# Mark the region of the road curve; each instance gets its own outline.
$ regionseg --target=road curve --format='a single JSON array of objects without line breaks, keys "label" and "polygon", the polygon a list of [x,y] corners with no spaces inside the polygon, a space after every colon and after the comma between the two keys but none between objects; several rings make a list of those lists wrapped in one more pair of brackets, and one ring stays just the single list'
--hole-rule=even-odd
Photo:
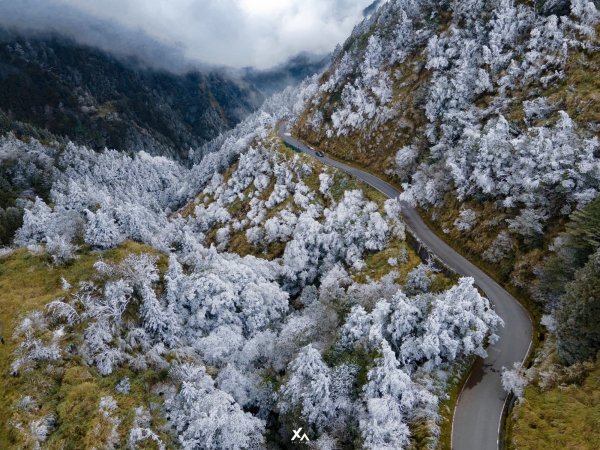
[{"label": "road curve", "polygon": [[[501,372],[503,367],[512,367],[514,363],[524,361],[531,347],[533,327],[529,314],[521,304],[483,271],[463,257],[430,230],[415,209],[402,201],[402,214],[409,231],[415,236],[446,265],[462,276],[470,276],[491,302],[496,312],[504,321],[504,327],[497,332],[500,338],[497,343],[488,347],[488,356],[475,364],[460,394],[455,408],[452,429],[452,449],[457,450],[497,450],[499,446],[499,435],[502,417],[507,395],[501,385]],[[327,157],[318,157],[313,149],[289,134],[284,123],[278,130],[279,137],[287,144],[297,150],[316,158],[324,164],[337,168],[361,180],[390,198],[396,197],[401,193],[388,183],[371,174]]]}]

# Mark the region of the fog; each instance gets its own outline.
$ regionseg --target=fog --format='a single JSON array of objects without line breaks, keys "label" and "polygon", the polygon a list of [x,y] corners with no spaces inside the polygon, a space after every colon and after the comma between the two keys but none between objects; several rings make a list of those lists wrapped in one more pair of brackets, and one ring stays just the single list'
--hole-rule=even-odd
[{"label": "fog", "polygon": [[362,17],[363,11],[373,0],[108,0],[0,0],[0,25],[20,32],[56,32],[70,37],[81,43],[97,47],[121,56],[133,56],[150,65],[176,71],[208,65],[238,68],[250,66],[261,69],[280,64],[298,53],[324,54],[332,51],[337,43],[343,42]]}]

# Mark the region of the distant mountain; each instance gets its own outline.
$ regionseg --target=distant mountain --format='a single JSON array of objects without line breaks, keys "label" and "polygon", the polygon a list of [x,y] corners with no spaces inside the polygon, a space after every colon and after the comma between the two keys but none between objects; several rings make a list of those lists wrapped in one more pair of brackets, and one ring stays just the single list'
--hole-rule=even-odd
[{"label": "distant mountain", "polygon": [[0,132],[12,131],[42,137],[46,131],[58,136],[65,136],[78,143],[96,149],[107,147],[129,151],[144,150],[150,153],[180,158],[186,156],[190,147],[197,147],[233,127],[262,103],[264,96],[249,83],[218,71],[196,72],[180,75],[148,68],[132,61],[126,61],[94,48],[81,45],[62,37],[24,37],[0,31]]},{"label": "distant mountain", "polygon": [[252,84],[266,96],[268,96],[289,86],[298,84],[307,77],[322,71],[328,66],[330,59],[330,55],[312,55],[305,53],[301,53],[291,58],[286,62],[282,64],[266,70],[259,70],[252,68],[244,68],[243,79]]}]

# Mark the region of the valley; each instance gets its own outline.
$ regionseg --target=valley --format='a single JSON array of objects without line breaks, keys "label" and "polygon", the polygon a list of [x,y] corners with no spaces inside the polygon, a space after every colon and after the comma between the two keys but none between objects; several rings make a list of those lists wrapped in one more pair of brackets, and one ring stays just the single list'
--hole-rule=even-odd
[{"label": "valley", "polygon": [[[125,13],[76,0],[67,6],[50,1],[38,11],[12,4],[0,30],[0,337],[0,448],[278,449],[283,448],[396,450],[591,449],[597,448],[600,261],[600,142],[598,66],[599,4],[589,0],[491,1],[390,0],[386,2],[280,2],[276,7],[233,1],[228,6],[174,1],[158,11],[124,0]],[[207,56],[236,63],[228,68],[202,59]],[[41,12],[63,11],[51,22]],[[214,53],[229,41],[228,53]],[[117,33],[124,42],[106,40]]]}]

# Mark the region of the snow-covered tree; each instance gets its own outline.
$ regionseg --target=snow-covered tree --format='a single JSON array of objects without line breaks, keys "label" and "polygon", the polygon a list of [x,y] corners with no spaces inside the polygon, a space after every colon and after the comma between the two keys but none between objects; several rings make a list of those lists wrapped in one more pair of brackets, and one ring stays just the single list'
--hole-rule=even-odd
[{"label": "snow-covered tree", "polygon": [[114,247],[121,243],[125,238],[121,233],[117,225],[111,215],[101,209],[95,213],[90,211],[87,211],[88,222],[86,226],[85,234],[84,238],[86,243],[101,249],[106,249]]},{"label": "snow-covered tree", "polygon": [[420,293],[424,293],[428,291],[435,275],[432,267],[421,263],[407,274],[407,280],[404,288],[406,292],[412,295]]},{"label": "snow-covered tree", "polygon": [[513,369],[508,369],[504,368],[501,379],[502,385],[504,390],[515,395],[518,399],[522,399],[525,386],[529,383],[526,377],[523,369],[520,363],[515,363]]},{"label": "snow-covered tree", "polygon": [[502,230],[498,235],[491,244],[485,251],[482,255],[484,259],[494,263],[498,262],[506,256],[511,251],[513,243],[511,238],[508,232]]},{"label": "snow-covered tree", "polygon": [[406,447],[409,443],[410,431],[407,424],[411,416],[411,412],[418,404],[433,405],[437,402],[436,398],[426,391],[414,384],[408,373],[401,369],[392,349],[384,342],[381,348],[382,356],[377,360],[374,368],[368,372],[368,381],[363,390],[363,397],[366,404],[366,417],[359,422],[366,449],[397,449]]},{"label": "snow-covered tree", "polygon": [[174,398],[166,402],[166,406],[172,425],[180,443],[184,448],[231,449],[232,450],[241,448],[254,449],[262,448],[264,441],[263,435],[265,423],[261,420],[254,417],[249,413],[245,413],[230,395],[214,387],[214,383],[202,367],[187,364],[177,366],[175,376],[181,383],[180,390]]},{"label": "snow-covered tree", "polygon": [[483,298],[473,285],[473,279],[467,277],[460,279],[458,284],[436,298],[432,305],[432,309],[425,321],[421,347],[424,357],[428,360],[424,367],[433,368],[439,365],[444,361],[452,361],[460,355],[467,355],[474,354],[482,357],[486,355],[484,347],[489,334],[489,343],[497,340],[494,330],[503,325],[502,319],[492,310],[487,299]]},{"label": "snow-covered tree", "polygon": [[332,398],[331,387],[331,371],[323,361],[319,351],[309,345],[304,348],[292,362],[289,367],[290,377],[281,388],[279,406],[282,412],[291,412],[294,408],[299,407],[305,420],[319,429],[324,427],[336,416],[336,405]]},{"label": "snow-covered tree", "polygon": [[75,258],[75,253],[78,248],[75,244],[74,246],[65,236],[46,236],[46,249],[49,255],[51,255],[53,262],[58,265],[65,264],[71,261]]},{"label": "snow-covered tree", "polygon": [[461,209],[459,216],[454,222],[454,226],[460,231],[470,231],[475,223],[477,215],[474,210],[468,209]]}]

